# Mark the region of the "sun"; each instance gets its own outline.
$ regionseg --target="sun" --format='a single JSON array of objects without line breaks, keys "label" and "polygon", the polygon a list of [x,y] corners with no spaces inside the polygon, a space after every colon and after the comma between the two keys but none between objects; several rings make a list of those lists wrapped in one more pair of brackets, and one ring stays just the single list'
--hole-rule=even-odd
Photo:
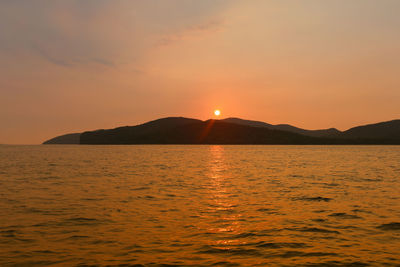
[{"label": "sun", "polygon": [[214,111],[214,115],[216,116],[220,116],[221,113],[220,110],[219,111],[218,109]]}]

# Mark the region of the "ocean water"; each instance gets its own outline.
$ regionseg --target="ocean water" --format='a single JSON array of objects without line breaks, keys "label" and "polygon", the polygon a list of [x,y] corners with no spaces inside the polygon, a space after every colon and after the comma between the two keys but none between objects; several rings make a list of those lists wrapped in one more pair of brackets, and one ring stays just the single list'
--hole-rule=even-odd
[{"label": "ocean water", "polygon": [[400,146],[151,146],[0,146],[0,266],[259,266],[400,266]]}]

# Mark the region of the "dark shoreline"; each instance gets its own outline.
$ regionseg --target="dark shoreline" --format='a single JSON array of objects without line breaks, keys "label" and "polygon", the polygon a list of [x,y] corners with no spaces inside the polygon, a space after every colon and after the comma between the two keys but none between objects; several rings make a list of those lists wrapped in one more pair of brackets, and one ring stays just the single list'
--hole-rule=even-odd
[{"label": "dark shoreline", "polygon": [[191,145],[195,144],[218,145],[400,145],[400,120],[356,127],[344,132],[330,129],[324,130],[310,131],[293,127],[285,130],[273,128],[278,126],[271,125],[261,126],[252,121],[227,122],[226,120],[210,120],[204,121],[179,117],[172,117],[160,119],[135,126],[127,126],[110,129],[104,129],[64,135],[56,137],[44,142],[44,144],[77,144],[100,145],[129,145],[152,144]]}]

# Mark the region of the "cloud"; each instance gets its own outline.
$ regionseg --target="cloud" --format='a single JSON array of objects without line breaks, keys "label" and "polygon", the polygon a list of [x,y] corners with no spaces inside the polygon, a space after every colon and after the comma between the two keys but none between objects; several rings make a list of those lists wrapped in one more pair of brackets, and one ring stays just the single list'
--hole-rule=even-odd
[{"label": "cloud", "polygon": [[207,22],[196,25],[193,25],[186,28],[180,31],[166,35],[162,36],[158,42],[157,41],[157,45],[162,46],[167,46],[172,44],[173,43],[187,39],[199,37],[201,37],[208,34],[216,32],[222,29],[224,24],[224,21],[220,19],[221,20],[215,20],[215,19]]},{"label": "cloud", "polygon": [[33,51],[36,51],[41,57],[50,62],[56,65],[57,65],[65,67],[72,67],[73,65],[73,64],[62,59],[56,58],[48,54],[49,53],[42,48],[38,46],[33,45],[32,47]]},{"label": "cloud", "polygon": [[12,50],[16,56],[29,51],[47,61],[60,66],[70,67],[93,63],[113,67],[123,62],[139,61],[152,48],[154,43],[169,43],[214,30],[221,26],[221,21],[218,17],[220,11],[230,5],[232,1],[222,0],[148,0],[144,1],[136,0],[72,0],[68,1],[56,0],[51,1],[43,0],[26,0],[12,1],[6,0],[0,2],[0,54]]},{"label": "cloud", "polygon": [[98,58],[81,58],[80,60],[76,60],[63,58],[63,56],[61,55],[53,55],[49,53],[51,52],[47,50],[40,46],[34,45],[32,45],[32,50],[35,52],[44,59],[49,62],[56,65],[64,67],[73,67],[78,65],[95,63],[96,64],[109,67],[113,67],[116,65],[110,59],[102,58],[96,57]]},{"label": "cloud", "polygon": [[98,58],[94,58],[90,61],[92,61],[101,65],[107,66],[109,67],[113,67],[116,65],[110,60]]}]

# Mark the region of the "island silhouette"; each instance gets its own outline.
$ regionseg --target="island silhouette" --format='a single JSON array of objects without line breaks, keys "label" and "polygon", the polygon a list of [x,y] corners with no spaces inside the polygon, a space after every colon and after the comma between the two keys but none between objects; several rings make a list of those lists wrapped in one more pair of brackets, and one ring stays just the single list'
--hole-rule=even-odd
[{"label": "island silhouette", "polygon": [[395,120],[360,126],[344,131],[340,131],[334,128],[318,130],[308,130],[285,124],[272,125],[264,122],[232,118],[217,120],[212,119],[204,121],[181,117],[166,117],[135,126],[127,126],[110,129],[106,129],[61,135],[46,141],[42,144],[86,144],[90,145],[125,144],[294,144],[306,145],[311,144],[330,144],[334,145],[347,144],[400,144],[400,120]]}]

